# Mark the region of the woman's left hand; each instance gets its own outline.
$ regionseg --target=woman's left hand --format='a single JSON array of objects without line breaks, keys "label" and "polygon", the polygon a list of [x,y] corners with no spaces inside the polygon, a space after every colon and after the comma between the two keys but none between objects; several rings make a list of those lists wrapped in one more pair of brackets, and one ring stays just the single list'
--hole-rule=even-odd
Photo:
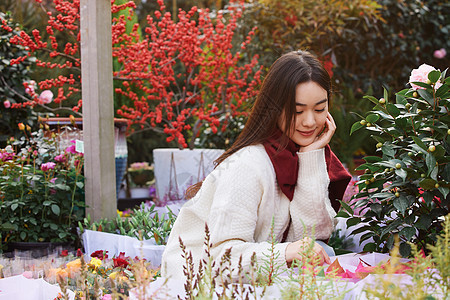
[{"label": "woman's left hand", "polygon": [[336,125],[334,120],[330,112],[328,112],[324,127],[322,133],[317,136],[313,143],[305,147],[301,147],[299,151],[304,152],[311,151],[323,148],[329,143],[336,129]]}]

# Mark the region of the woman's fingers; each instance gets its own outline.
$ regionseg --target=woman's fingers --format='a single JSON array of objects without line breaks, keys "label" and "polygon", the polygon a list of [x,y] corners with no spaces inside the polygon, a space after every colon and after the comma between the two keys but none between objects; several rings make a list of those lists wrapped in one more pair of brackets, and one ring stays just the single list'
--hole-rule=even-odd
[{"label": "woman's fingers", "polygon": [[325,263],[330,264],[331,260],[323,248],[318,244],[314,242],[314,244],[311,248],[311,244],[313,241],[309,238],[304,238],[304,239],[291,243],[286,247],[286,252],[285,254],[286,262],[290,265],[294,259],[300,260],[304,257],[300,254],[309,251],[313,251],[318,260],[320,265]]}]

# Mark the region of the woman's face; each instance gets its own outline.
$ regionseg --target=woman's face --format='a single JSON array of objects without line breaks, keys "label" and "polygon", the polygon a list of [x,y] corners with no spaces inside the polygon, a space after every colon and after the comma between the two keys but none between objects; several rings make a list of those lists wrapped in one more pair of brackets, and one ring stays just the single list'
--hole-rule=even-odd
[{"label": "woman's face", "polygon": [[[287,134],[290,138],[293,141],[301,147],[305,147],[313,143],[315,139],[323,130],[327,118],[328,110],[328,102],[327,91],[318,84],[312,81],[298,84],[296,88],[296,113],[294,127],[291,133]],[[283,112],[278,121],[279,128],[284,131],[285,117]]]}]

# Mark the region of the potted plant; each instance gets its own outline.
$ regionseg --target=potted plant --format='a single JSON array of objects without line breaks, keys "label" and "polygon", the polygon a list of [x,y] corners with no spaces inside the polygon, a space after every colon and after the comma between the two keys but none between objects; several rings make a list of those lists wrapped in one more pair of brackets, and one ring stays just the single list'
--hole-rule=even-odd
[{"label": "potted plant", "polygon": [[160,264],[163,251],[174,222],[177,216],[169,208],[165,208],[166,213],[162,213],[160,209],[154,205],[149,206],[143,203],[139,207],[134,209],[126,216],[122,216],[118,214],[116,218],[111,220],[103,219],[92,223],[89,216],[78,223],[83,242],[85,253],[91,253],[100,250],[105,250],[117,255],[121,252],[124,252],[131,257],[138,256],[147,259],[157,268]]},{"label": "potted plant", "polygon": [[365,163],[357,169],[365,171],[357,183],[359,191],[353,198],[358,200],[356,206],[366,211],[362,216],[353,216],[353,210],[347,205],[342,205],[348,209],[338,215],[348,217],[347,225],[351,226],[362,223],[353,233],[365,233],[361,238],[361,242],[371,238],[374,240],[365,245],[364,251],[378,251],[387,252],[393,248],[395,236],[400,238],[400,253],[405,257],[411,254],[410,242],[415,244],[425,252],[429,251],[427,244],[434,245],[436,238],[442,231],[444,217],[450,213],[450,167],[448,163],[450,159],[450,117],[449,113],[450,101],[450,81],[446,70],[442,72],[425,64],[413,70],[410,77],[410,87],[395,94],[395,100],[390,100],[387,90],[381,99],[370,96],[364,97],[375,104],[372,110],[360,121],[353,123],[351,133],[364,128],[373,133],[372,138],[376,140],[376,148],[379,156],[365,156]]},{"label": "potted plant", "polygon": [[[58,151],[57,142],[55,135],[45,136],[43,129],[32,133],[29,126],[20,123],[19,127],[23,132],[24,136],[19,139],[12,138],[9,145],[5,148],[0,150],[0,216],[0,229],[1,243],[4,250],[9,246],[9,250],[15,247],[22,247],[24,243],[47,243],[46,247],[51,243],[73,243],[77,237],[76,230],[77,222],[84,217],[84,177],[82,173],[83,161],[83,155],[75,151],[75,143],[64,149]],[[11,243],[23,243],[14,245]]]},{"label": "potted plant", "polygon": [[147,199],[150,197],[150,193],[149,186],[154,184],[154,176],[153,169],[154,171],[153,165],[151,165],[147,162],[136,162],[131,164],[129,168],[127,169],[127,173],[131,179],[132,185],[130,185],[130,194],[132,198],[143,198]]}]

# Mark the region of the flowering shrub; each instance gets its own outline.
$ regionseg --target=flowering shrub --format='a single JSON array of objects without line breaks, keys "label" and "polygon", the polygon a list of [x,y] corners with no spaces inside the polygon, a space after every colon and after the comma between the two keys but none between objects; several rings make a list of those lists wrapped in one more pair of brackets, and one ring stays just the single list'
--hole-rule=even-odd
[{"label": "flowering shrub", "polygon": [[11,66],[10,61],[29,54],[26,48],[20,45],[10,44],[9,39],[19,34],[20,32],[18,24],[14,23],[10,13],[6,13],[0,12],[0,69],[0,147],[6,146],[7,139],[11,136],[19,136],[20,132],[16,125],[21,122],[27,122],[32,125],[36,118],[32,116],[30,107],[11,110],[11,106],[18,102],[22,102],[25,94],[24,88],[22,83],[29,80],[32,73],[31,67],[36,59],[32,56],[29,56],[18,65]]},{"label": "flowering shrub", "polygon": [[[397,234],[400,239],[400,254],[408,257],[411,252],[410,241],[426,252],[425,244],[433,245],[438,234],[442,231],[443,217],[449,213],[450,205],[450,168],[448,163],[450,159],[450,117],[449,112],[450,100],[450,80],[445,71],[441,72],[429,66],[423,65],[411,73],[411,88],[396,93],[396,102],[388,100],[388,94],[385,90],[384,98],[377,99],[371,96],[364,97],[375,103],[373,110],[359,122],[353,124],[351,133],[364,128],[373,133],[372,137],[377,141],[376,148],[380,156],[368,156],[364,158],[366,162],[357,169],[366,171],[357,183],[359,191],[353,198],[358,200],[356,206],[365,210],[364,216],[350,216],[344,212],[339,215],[350,217],[347,221],[348,227],[363,221],[363,225],[352,233],[368,232],[362,236],[361,241],[372,237],[374,241],[365,246],[364,251],[389,251],[394,246],[394,238]],[[350,214],[353,215],[353,210],[344,204]]]},{"label": "flowering shrub", "polygon": [[62,151],[58,152],[55,136],[46,137],[43,128],[37,132],[29,132],[29,126],[22,125],[24,136],[18,140],[12,139],[7,147],[0,150],[0,231],[2,243],[17,242],[73,242],[76,238],[76,224],[84,215],[84,178],[82,174],[83,158],[82,154],[76,153],[73,145]]},{"label": "flowering shrub", "polygon": [[[260,81],[260,68],[256,56],[247,59],[244,50],[250,42],[254,31],[250,31],[245,40],[236,48],[233,43],[237,20],[241,17],[244,4],[231,3],[226,15],[220,11],[213,20],[208,9],[198,9],[194,7],[188,12],[180,11],[177,16],[177,21],[173,21],[171,15],[166,9],[163,0],[158,0],[159,10],[155,11],[154,16],[147,16],[148,26],[141,31],[146,33],[141,37],[139,24],[133,24],[131,33],[127,33],[127,26],[131,17],[127,18],[123,15],[113,19],[112,31],[113,55],[119,68],[114,73],[114,79],[123,83],[115,88],[115,93],[128,99],[127,104],[117,108],[117,114],[129,120],[129,129],[150,129],[167,134],[167,141],[174,141],[181,147],[194,147],[194,140],[204,128],[206,123],[213,132],[226,131],[228,118],[218,119],[222,115],[232,116],[245,115],[249,109],[249,102],[256,94],[256,88]],[[69,74],[47,79],[38,83],[40,90],[57,90],[54,102],[61,109],[62,102],[70,98],[77,103],[71,107],[77,113],[83,104],[79,98],[80,87],[79,14],[79,1],[54,1],[56,12],[49,11],[47,33],[49,41],[45,41],[38,30],[33,30],[31,35],[23,31],[11,38],[10,43],[27,47],[31,53],[10,61],[12,65],[20,64],[29,55],[50,52],[50,57],[37,58],[37,67],[58,68]],[[48,96],[35,94],[26,104],[45,106]],[[112,4],[112,13],[135,8],[134,2],[130,1],[119,5]],[[65,32],[71,39],[61,46],[55,36],[55,32]],[[249,63],[243,63],[244,57]]]}]

